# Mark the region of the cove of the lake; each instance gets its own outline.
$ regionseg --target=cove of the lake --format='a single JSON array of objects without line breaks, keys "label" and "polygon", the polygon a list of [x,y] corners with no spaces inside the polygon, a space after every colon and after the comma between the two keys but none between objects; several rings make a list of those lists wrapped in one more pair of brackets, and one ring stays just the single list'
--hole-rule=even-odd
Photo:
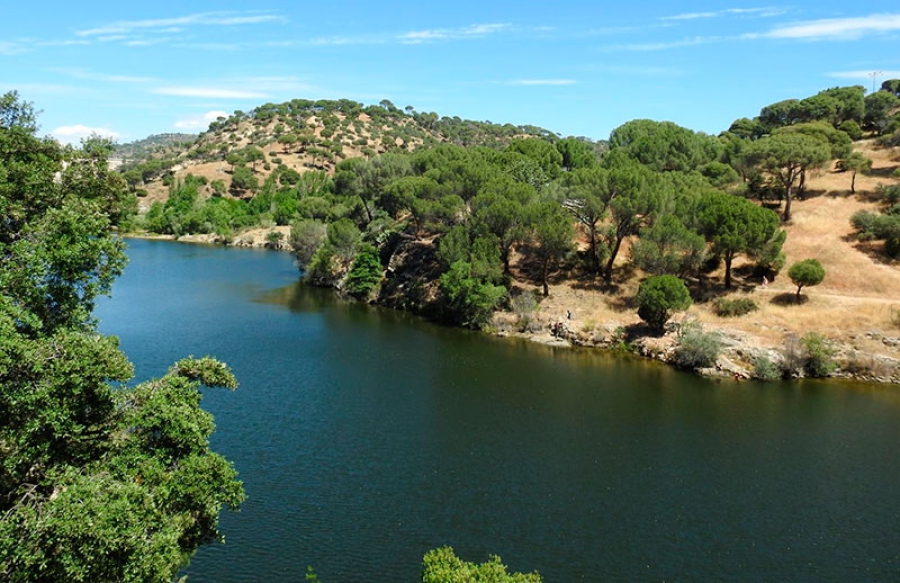
[{"label": "cove of the lake", "polygon": [[740,383],[708,380],[623,355],[546,347],[433,325],[408,315],[340,300],[330,292],[297,285],[298,273],[289,254],[129,239],[130,264],[97,311],[103,333],[118,335],[140,381],[163,373],[177,358],[211,354],[229,363],[242,385],[236,392],[206,389],[203,404],[217,418],[212,447],[234,462],[249,496],[239,513],[223,512],[220,525],[228,543],[201,548],[185,571],[191,582],[302,581],[310,564],[324,583],[375,581],[405,582],[420,579],[422,555],[429,549],[450,544],[462,558],[480,562],[497,553],[513,571],[539,571],[548,583],[576,581],[900,581],[900,392],[894,388],[839,382]]}]

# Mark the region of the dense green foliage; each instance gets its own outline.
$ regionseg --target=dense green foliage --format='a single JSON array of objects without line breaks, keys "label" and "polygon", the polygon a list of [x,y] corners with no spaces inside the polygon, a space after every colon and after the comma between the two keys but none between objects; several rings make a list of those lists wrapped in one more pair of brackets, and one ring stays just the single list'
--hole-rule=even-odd
[{"label": "dense green foliage", "polygon": [[670,275],[650,276],[642,282],[636,296],[636,302],[638,306],[638,314],[654,331],[661,332],[672,313],[687,309],[692,303],[689,291],[682,280]]},{"label": "dense green foliage", "polygon": [[793,264],[789,270],[788,274],[793,283],[797,286],[796,298],[799,303],[800,298],[800,293],[802,288],[817,285],[823,281],[825,276],[825,271],[820,262],[815,259],[806,259]]},{"label": "dense green foliage", "polygon": [[884,252],[891,257],[900,257],[900,184],[891,186],[880,186],[878,192],[885,207],[883,212],[858,211],[851,218],[851,223],[857,232],[857,238],[863,241],[874,240],[884,240]]},{"label": "dense green foliage", "polygon": [[713,303],[713,310],[717,315],[727,317],[733,317],[745,315],[751,312],[758,310],[758,306],[750,297],[745,298],[736,298],[732,299],[722,298],[716,298]]},{"label": "dense green foliage", "polygon": [[506,566],[502,564],[500,557],[492,556],[487,562],[480,564],[465,561],[457,557],[451,547],[443,547],[429,551],[423,558],[423,568],[422,583],[539,583],[543,580],[537,572],[527,574],[517,573],[509,573]]},{"label": "dense green foliage", "polygon": [[122,177],[107,170],[108,143],[92,137],[78,150],[61,148],[56,142],[36,138],[33,110],[13,92],[0,98],[0,208],[5,219],[0,222],[0,580],[15,582],[46,581],[171,581],[198,546],[218,538],[217,517],[222,506],[237,507],[244,493],[229,462],[209,449],[208,439],[214,428],[212,417],[200,408],[199,385],[235,388],[236,382],[226,366],[209,358],[180,360],[164,377],[132,387],[120,386],[132,376],[132,366],[119,349],[115,338],[101,336],[91,315],[95,297],[106,293],[125,264],[124,245],[110,234],[110,227],[127,216],[128,198]]}]

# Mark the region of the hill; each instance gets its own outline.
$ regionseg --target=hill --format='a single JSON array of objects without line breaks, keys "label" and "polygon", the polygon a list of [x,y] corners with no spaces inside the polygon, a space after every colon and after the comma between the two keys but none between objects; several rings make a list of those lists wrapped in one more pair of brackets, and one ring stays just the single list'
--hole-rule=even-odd
[{"label": "hill", "polygon": [[[257,184],[262,184],[276,170],[283,168],[302,173],[316,169],[332,174],[337,163],[350,158],[370,158],[388,152],[411,152],[419,148],[443,144],[453,144],[468,147],[502,147],[517,138],[532,137],[558,139],[551,131],[536,126],[504,124],[442,116],[432,112],[417,112],[409,106],[401,110],[385,99],[378,105],[367,106],[351,100],[295,100],[279,104],[265,104],[249,112],[237,111],[231,116],[213,121],[207,131],[184,141],[184,134],[163,134],[119,147],[116,154],[132,160],[121,169],[141,197],[141,209],[146,210],[154,201],[167,199],[170,182],[183,178],[188,174],[204,178],[207,182],[222,181],[220,194],[243,198],[253,197],[255,190],[234,186],[233,171],[236,165],[249,165]],[[606,145],[581,138],[599,153]],[[213,195],[212,187],[205,190],[206,195]]]}]

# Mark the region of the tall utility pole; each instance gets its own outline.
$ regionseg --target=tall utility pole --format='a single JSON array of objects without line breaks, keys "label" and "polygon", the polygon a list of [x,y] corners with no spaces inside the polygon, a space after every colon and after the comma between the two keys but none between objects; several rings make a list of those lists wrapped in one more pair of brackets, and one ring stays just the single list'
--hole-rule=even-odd
[{"label": "tall utility pole", "polygon": [[883,71],[874,71],[868,74],[868,76],[872,78],[872,93],[876,92],[875,91],[876,82],[877,78],[883,75]]}]

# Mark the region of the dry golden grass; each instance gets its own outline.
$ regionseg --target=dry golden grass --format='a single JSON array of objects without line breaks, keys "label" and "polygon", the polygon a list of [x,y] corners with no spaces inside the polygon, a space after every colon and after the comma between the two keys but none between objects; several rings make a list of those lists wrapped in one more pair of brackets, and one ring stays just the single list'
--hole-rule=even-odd
[{"label": "dry golden grass", "polygon": [[[856,196],[850,193],[851,174],[831,170],[812,177],[806,185],[811,197],[794,202],[792,223],[785,226],[788,235],[784,249],[788,265],[764,290],[759,282],[736,279],[736,286],[744,291],[734,291],[729,297],[750,296],[760,309],[743,317],[727,318],[716,316],[710,303],[695,304],[689,312],[709,329],[719,329],[742,337],[746,343],[767,347],[779,347],[787,334],[815,331],[863,351],[897,357],[897,350],[864,335],[870,331],[893,337],[900,336],[900,329],[894,321],[900,314],[900,265],[890,262],[878,252],[878,247],[856,242],[849,219],[858,210],[877,210],[878,204],[869,201],[878,184],[897,184],[890,172],[900,166],[900,152],[878,148],[870,141],[857,144],[857,148],[873,160],[873,175],[856,177]],[[541,303],[538,316],[545,324],[564,319],[567,311],[575,313],[572,330],[593,329],[602,331],[639,322],[634,309],[627,300],[635,293],[639,275],[620,283],[616,296],[597,290],[581,289],[579,284],[567,282],[551,287],[551,296]],[[787,275],[787,269],[795,262],[807,258],[817,258],[828,274],[821,285],[803,290],[804,302],[798,305],[790,301],[796,289]],[[721,289],[722,273],[712,274],[710,285]]]}]

